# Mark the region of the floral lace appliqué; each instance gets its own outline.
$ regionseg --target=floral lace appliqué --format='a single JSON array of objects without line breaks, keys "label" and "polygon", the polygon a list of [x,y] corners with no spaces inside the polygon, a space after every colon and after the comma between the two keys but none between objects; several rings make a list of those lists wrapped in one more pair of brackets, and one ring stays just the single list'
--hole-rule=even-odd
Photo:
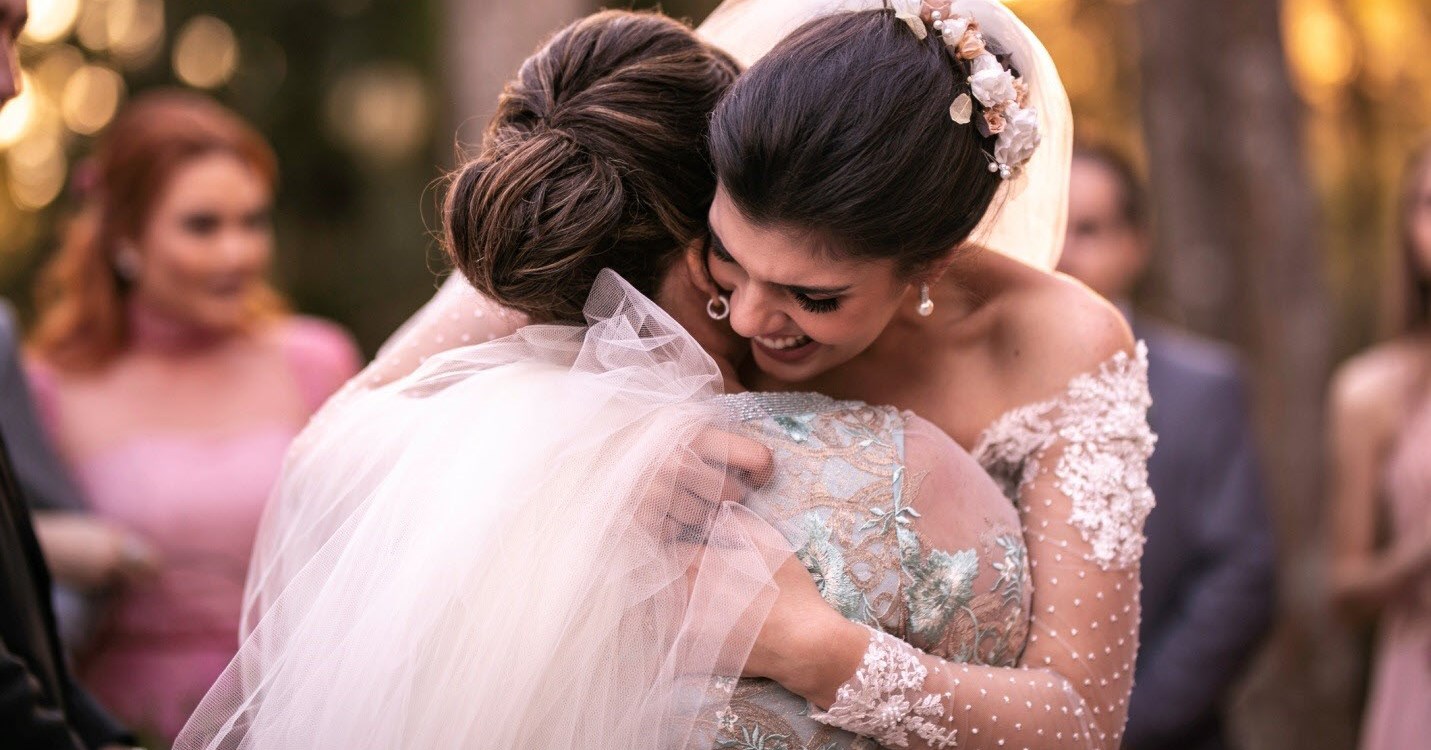
[{"label": "floral lace appliqu\u00e9", "polygon": [[812,714],[811,718],[873,739],[885,747],[908,748],[911,734],[935,748],[946,748],[955,746],[957,731],[940,726],[947,716],[942,694],[923,694],[928,671],[913,654],[910,647],[878,631],[870,630],[871,639],[854,677],[838,689],[835,701],[828,711]]},{"label": "floral lace appliqu\u00e9", "polygon": [[973,452],[977,460],[1003,485],[1006,492],[1017,501],[1022,490],[1047,470],[1044,454],[1057,443],[1063,442],[1063,450],[1052,470],[1059,490],[1071,500],[1070,523],[1091,547],[1090,558],[1104,569],[1126,568],[1140,559],[1144,540],[1142,527],[1154,501],[1147,482],[1147,461],[1156,440],[1145,419],[1151,400],[1147,386],[1147,347],[1140,342],[1133,357],[1121,351],[1093,372],[1074,377],[1063,394],[1052,400],[1020,407],[1005,414],[987,429]]}]

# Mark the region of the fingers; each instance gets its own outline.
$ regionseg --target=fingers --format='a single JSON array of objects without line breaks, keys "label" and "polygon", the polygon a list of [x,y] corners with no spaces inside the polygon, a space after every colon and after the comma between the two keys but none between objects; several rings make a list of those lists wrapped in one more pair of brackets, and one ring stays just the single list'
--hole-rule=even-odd
[{"label": "fingers", "polygon": [[727,468],[733,472],[742,474],[746,485],[756,488],[761,487],[768,483],[773,473],[774,463],[773,455],[765,445],[750,438],[714,428],[705,430],[692,441],[692,448],[705,462],[714,466]]}]

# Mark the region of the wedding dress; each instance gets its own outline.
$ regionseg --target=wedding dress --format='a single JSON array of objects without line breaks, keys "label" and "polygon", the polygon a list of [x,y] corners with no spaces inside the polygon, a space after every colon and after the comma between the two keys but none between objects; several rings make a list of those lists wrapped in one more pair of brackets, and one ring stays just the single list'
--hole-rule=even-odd
[{"label": "wedding dress", "polygon": [[[737,679],[773,594],[771,572],[792,552],[815,577],[823,596],[843,614],[939,654],[979,664],[1011,665],[1024,647],[1031,591],[1018,515],[986,473],[938,429],[911,414],[813,395],[719,394],[720,372],[692,338],[615,275],[604,271],[588,305],[589,326],[530,326],[508,339],[437,355],[407,378],[354,395],[319,418],[289,461],[276,507],[306,509],[266,543],[256,600],[265,603],[240,652],[180,736],[178,748],[418,747],[723,748],[733,733],[758,731],[756,707],[805,736],[789,747],[855,747],[861,737],[817,723],[774,683]],[[728,479],[709,446],[712,429],[757,439],[774,449],[775,477],[743,505],[706,503]]]}]

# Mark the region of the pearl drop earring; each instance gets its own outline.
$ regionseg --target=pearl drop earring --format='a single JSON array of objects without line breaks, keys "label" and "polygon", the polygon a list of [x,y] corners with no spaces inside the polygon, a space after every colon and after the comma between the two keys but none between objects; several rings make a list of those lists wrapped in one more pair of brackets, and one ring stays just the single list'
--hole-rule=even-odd
[{"label": "pearl drop earring", "polygon": [[917,310],[919,315],[925,317],[932,315],[934,308],[934,304],[929,295],[929,287],[927,283],[922,283],[920,287],[920,299]]}]

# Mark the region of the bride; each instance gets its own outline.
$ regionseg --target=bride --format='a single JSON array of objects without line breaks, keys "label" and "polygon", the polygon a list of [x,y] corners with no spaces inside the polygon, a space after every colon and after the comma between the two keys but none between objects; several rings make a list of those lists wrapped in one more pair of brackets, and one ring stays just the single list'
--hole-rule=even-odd
[{"label": "bride", "polygon": [[[794,394],[711,399],[737,362],[705,361],[682,329],[613,279],[589,280],[600,265],[617,265],[663,302],[716,356],[735,351],[716,325],[728,310],[738,331],[776,286],[794,304],[828,302],[828,270],[855,263],[884,290],[849,287],[847,305],[884,328],[862,349],[781,312],[790,329],[757,333],[755,366],[779,363],[779,351],[812,346],[833,373],[851,368],[901,321],[895,259],[826,258],[825,270],[767,261],[772,242],[726,182],[712,212],[719,247],[673,267],[658,247],[689,244],[692,212],[672,206],[683,164],[637,153],[616,173],[597,157],[636,121],[604,106],[576,107],[583,93],[614,89],[553,66],[567,30],[529,63],[505,99],[483,155],[458,178],[450,205],[451,246],[465,275],[495,299],[545,319],[568,320],[588,289],[588,328],[534,326],[497,345],[454,350],[391,386],[352,393],[317,421],[295,457],[262,544],[274,557],[257,559],[253,635],[186,732],[184,746],[498,746],[750,746],[854,747],[859,740],[816,722],[873,737],[888,746],[1004,745],[1116,746],[1135,637],[1137,529],[1148,500],[1139,472],[1148,447],[1138,362],[1093,344],[1088,375],[1074,368],[1068,388],[1009,410],[985,436],[980,456],[1005,479],[1021,519],[951,443],[922,420],[895,411]],[[933,21],[957,16],[937,20],[883,13],[828,16],[805,27],[766,59],[786,63],[839,38],[896,69],[908,56],[927,64]],[[760,438],[775,453],[775,477],[743,507],[679,500],[720,496],[728,483],[710,476],[712,425]],[[491,319],[485,308],[438,305],[369,374],[380,381],[414,336],[473,335],[464,322]],[[941,229],[958,247],[1003,186],[998,184]],[[754,67],[727,102],[750,86],[791,74],[775,64]],[[1002,267],[1004,287],[1037,286],[1037,272],[1015,264]],[[985,165],[963,162],[945,170],[949,181],[976,182]],[[598,228],[586,205],[596,203],[616,244],[586,242]],[[819,581],[780,562],[783,541]],[[1008,19],[986,3],[975,16],[988,28]],[[1032,567],[1032,634],[1024,638],[1029,619],[1024,544]],[[593,111],[610,118],[605,141],[593,141]],[[1097,317],[1082,300],[1059,288],[1072,313]],[[746,673],[776,680],[729,682],[743,661]],[[984,301],[1012,298],[985,279]],[[1006,380],[1015,397],[1033,377]],[[796,694],[822,709],[805,716]],[[802,284],[771,283],[774,270]],[[965,283],[985,272],[966,264]],[[640,157],[663,166],[643,174]]]}]

